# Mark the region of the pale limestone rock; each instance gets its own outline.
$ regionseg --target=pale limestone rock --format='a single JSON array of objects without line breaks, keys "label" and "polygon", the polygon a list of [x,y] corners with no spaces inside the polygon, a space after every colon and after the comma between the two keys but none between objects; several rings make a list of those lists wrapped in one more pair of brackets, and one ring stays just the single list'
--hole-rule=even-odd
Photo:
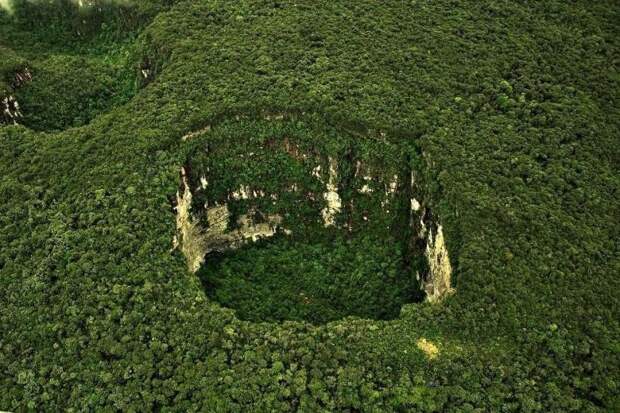
[{"label": "pale limestone rock", "polygon": [[[3,97],[0,95],[0,123],[11,124],[17,125],[18,119],[23,117],[19,103],[14,95],[7,95]],[[25,68],[20,71],[16,72],[13,77],[12,86],[13,90],[18,89],[26,83],[32,81],[32,74],[28,68]]]},{"label": "pale limestone rock", "polygon": [[[359,193],[364,194],[369,194],[373,192],[373,190],[369,184],[370,182],[371,184],[373,180],[371,176],[366,175],[362,177],[365,182],[362,187],[358,191]],[[355,176],[358,176],[361,170],[362,166],[361,162],[357,161],[356,165],[356,169]]]},{"label": "pale limestone rock", "polygon": [[181,248],[182,252],[186,258],[189,270],[194,273],[199,269],[203,262],[206,249],[206,241],[203,232],[191,216],[192,194],[187,179],[185,169],[181,168],[183,193],[177,192],[176,222],[178,237],[176,242]]},{"label": "pale limestone rock", "polygon": [[[229,230],[230,211],[227,204],[220,205],[216,204],[210,208],[205,205],[208,227],[204,229],[200,227],[197,221],[191,216],[192,193],[188,183],[185,169],[181,168],[182,185],[183,191],[177,193],[176,219],[177,233],[173,239],[173,250],[179,247],[186,258],[189,271],[196,272],[204,262],[205,256],[211,251],[221,251],[237,248],[246,242],[274,236],[282,223],[282,217],[276,214],[265,216],[265,222],[256,223],[252,218],[253,212],[239,216],[236,229]],[[248,187],[241,187],[235,198],[247,199],[251,196],[260,197],[266,196],[263,191],[252,190]],[[285,233],[292,233],[285,229]]]},{"label": "pale limestone rock", "polygon": [[426,249],[426,255],[429,265],[429,273],[423,287],[427,294],[427,300],[430,302],[437,302],[448,294],[452,293],[451,282],[452,269],[444,237],[442,226],[440,224],[437,228],[437,233],[433,234],[432,228],[429,232]]},{"label": "pale limestone rock", "polygon": [[266,217],[266,222],[256,223],[251,219],[252,214],[245,214],[240,216],[237,221],[238,228],[233,230],[228,230],[228,224],[230,217],[230,213],[227,205],[222,205],[207,209],[207,219],[209,227],[205,233],[206,247],[204,254],[205,255],[213,251],[221,251],[238,248],[244,243],[250,240],[254,242],[262,238],[268,238],[275,235],[282,220],[279,215],[270,215]]},{"label": "pale limestone rock", "polygon": [[2,116],[5,123],[10,123],[17,124],[17,119],[23,117],[23,116],[20,110],[20,106],[18,102],[13,95],[8,96],[3,98],[0,103],[0,108],[2,108]]},{"label": "pale limestone rock", "polygon": [[206,212],[207,214],[208,230],[207,230],[210,235],[224,233],[227,229],[230,216],[229,210],[226,204],[220,206],[218,205],[212,208],[208,208]]},{"label": "pale limestone rock", "polygon": [[395,194],[397,189],[398,183],[398,175],[393,175],[393,177],[391,181],[390,182],[388,190],[386,194],[386,196],[389,196]]},{"label": "pale limestone rock", "polygon": [[372,188],[367,184],[364,184],[360,190],[359,191],[360,193],[365,194],[369,194],[373,192]]},{"label": "pale limestone rock", "polygon": [[421,215],[419,222],[420,223],[419,230],[418,235],[417,233],[418,238],[423,239],[425,239],[427,235],[427,229],[426,224],[424,221],[423,215],[422,217]]},{"label": "pale limestone rock", "polygon": [[337,169],[337,163],[336,159],[329,157],[329,176],[324,195],[327,205],[321,212],[323,218],[324,224],[326,227],[335,225],[335,219],[337,214],[341,211],[342,205],[341,199],[337,191],[337,182],[338,178]]},{"label": "pale limestone rock", "polygon": [[266,222],[260,223],[255,223],[249,215],[241,215],[238,221],[239,227],[235,235],[239,237],[240,241],[247,239],[251,239],[254,242],[262,238],[268,238],[275,235],[278,227],[282,222],[282,218],[277,214],[267,216]]},{"label": "pale limestone rock", "polygon": [[201,135],[210,131],[212,126],[208,125],[203,128],[189,133],[188,133],[182,137],[182,141],[186,141]]},{"label": "pale limestone rock", "polygon": [[253,189],[249,186],[245,185],[241,185],[238,189],[234,191],[230,194],[229,199],[238,200],[247,200],[251,199],[264,198],[267,194],[262,190],[258,189]]},{"label": "pale limestone rock", "polygon": [[411,209],[416,212],[420,210],[421,206],[421,205],[417,199],[413,198],[411,200]]},{"label": "pale limestone rock", "polygon": [[385,191],[385,196],[383,200],[381,201],[381,205],[382,209],[386,210],[386,211],[386,213],[389,213],[389,209],[386,209],[390,202],[390,201],[396,193],[398,186],[398,175],[393,175],[393,176],[388,185]]},{"label": "pale limestone rock", "polygon": [[321,180],[321,165],[317,165],[314,169],[313,167],[312,175],[320,180]]},{"label": "pale limestone rock", "polygon": [[251,189],[247,186],[245,185],[241,185],[238,190],[233,191],[231,197],[235,200],[246,200],[250,198]]}]

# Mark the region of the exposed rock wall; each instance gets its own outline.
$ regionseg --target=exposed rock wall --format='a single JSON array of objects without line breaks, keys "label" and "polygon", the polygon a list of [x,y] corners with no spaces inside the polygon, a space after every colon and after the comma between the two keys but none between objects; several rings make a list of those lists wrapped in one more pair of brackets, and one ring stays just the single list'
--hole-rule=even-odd
[{"label": "exposed rock wall", "polygon": [[188,269],[192,272],[196,272],[200,267],[204,261],[204,257],[206,253],[206,239],[200,227],[191,214],[192,200],[193,196],[187,178],[185,168],[181,168],[181,176],[182,182],[181,187],[176,196],[176,220],[177,234],[173,243],[174,247],[180,246],[182,252],[186,259],[188,265]]},{"label": "exposed rock wall", "polygon": [[9,95],[1,99],[0,105],[0,109],[2,109],[2,122],[6,124],[17,124],[17,120],[23,116],[20,110],[19,103],[13,95]]},{"label": "exposed rock wall", "polygon": [[324,194],[324,198],[327,205],[321,212],[325,226],[334,226],[336,222],[336,216],[341,210],[342,204],[340,196],[338,192],[338,167],[337,160],[330,157],[329,160],[329,177],[326,186],[326,190]]},{"label": "exposed rock wall", "polygon": [[[240,216],[237,221],[237,226],[234,230],[230,228],[230,212],[227,204],[209,206],[208,204],[204,206],[208,224],[205,229],[199,224],[199,220],[192,215],[192,207],[193,193],[188,181],[185,168],[181,168],[182,185],[176,196],[176,218],[177,234],[173,241],[173,248],[180,247],[181,251],[187,260],[188,268],[191,272],[196,272],[204,262],[206,255],[212,252],[222,252],[229,249],[237,248],[246,242],[271,237],[276,234],[278,228],[282,221],[281,217],[277,215],[266,215],[264,222],[256,222],[251,211]],[[202,183],[204,189],[207,183],[205,179]]]},{"label": "exposed rock wall", "polygon": [[424,255],[428,266],[426,270],[417,274],[421,289],[425,292],[426,300],[430,302],[437,302],[454,291],[451,284],[452,268],[442,226],[438,219],[432,214],[428,206],[424,204],[423,198],[415,178],[415,174],[412,171],[411,182],[411,214],[410,221],[413,231],[414,238],[410,244],[413,254]]},{"label": "exposed rock wall", "polygon": [[429,265],[429,271],[423,282],[422,287],[426,293],[427,300],[430,302],[437,302],[445,296],[453,291],[451,284],[452,269],[447,248],[445,242],[442,226],[438,224],[436,232],[429,231],[425,254]]},{"label": "exposed rock wall", "polygon": [[277,214],[264,216],[264,222],[257,222],[254,217],[254,211],[250,211],[246,214],[240,215],[236,222],[236,228],[230,228],[230,212],[227,204],[211,207],[206,210],[208,225],[205,235],[205,255],[211,252],[221,252],[239,247],[245,243],[250,241],[255,242],[260,239],[271,237],[275,235],[282,221],[281,217]]}]

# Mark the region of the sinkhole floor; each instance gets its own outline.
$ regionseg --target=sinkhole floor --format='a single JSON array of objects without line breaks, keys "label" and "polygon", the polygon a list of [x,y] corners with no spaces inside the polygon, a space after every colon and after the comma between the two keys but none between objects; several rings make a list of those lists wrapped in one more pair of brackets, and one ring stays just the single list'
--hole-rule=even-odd
[{"label": "sinkhole floor", "polygon": [[341,234],[331,234],[312,240],[300,240],[281,235],[274,238],[247,245],[238,250],[207,255],[205,264],[198,273],[207,295],[224,306],[236,310],[238,317],[245,320],[274,322],[286,320],[304,321],[319,324],[351,316],[384,320],[398,317],[402,304],[421,300],[412,264],[404,258],[398,243],[393,240],[381,240],[361,235],[349,237]]}]

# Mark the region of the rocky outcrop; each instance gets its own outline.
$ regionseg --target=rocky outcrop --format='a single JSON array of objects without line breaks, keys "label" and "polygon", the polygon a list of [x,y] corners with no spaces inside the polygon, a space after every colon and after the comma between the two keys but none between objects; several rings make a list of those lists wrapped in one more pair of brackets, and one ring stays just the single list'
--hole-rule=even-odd
[{"label": "rocky outcrop", "polygon": [[271,237],[275,235],[282,221],[281,217],[275,214],[271,215],[263,216],[264,221],[260,222],[255,218],[254,210],[242,215],[237,219],[235,228],[230,228],[230,214],[227,204],[215,206],[206,210],[208,225],[205,235],[205,255],[212,252],[221,252],[239,247],[245,243],[250,241],[255,242],[261,239]]},{"label": "rocky outcrop", "polygon": [[32,75],[29,69],[25,68],[15,73],[12,85],[14,89],[16,89],[22,86],[26,83],[31,81],[32,79]]},{"label": "rocky outcrop", "polygon": [[429,267],[428,274],[423,278],[422,288],[426,293],[426,297],[429,302],[437,302],[447,295],[453,292],[451,285],[452,268],[444,238],[442,226],[438,225],[436,231],[430,230],[428,236],[425,253]]},{"label": "rocky outcrop", "polygon": [[338,174],[337,170],[338,166],[336,159],[329,157],[329,177],[326,186],[326,190],[323,196],[326,202],[326,207],[321,212],[325,227],[326,226],[334,226],[336,222],[336,216],[341,210],[342,204],[340,196],[338,192]]},{"label": "rocky outcrop", "polygon": [[[257,221],[255,211],[250,211],[237,219],[235,228],[231,228],[230,221],[231,215],[227,204],[210,206],[206,204],[203,212],[206,216],[207,224],[206,228],[202,227],[197,218],[192,215],[192,204],[193,196],[192,189],[189,185],[185,168],[181,168],[182,185],[176,196],[176,221],[177,233],[173,241],[173,249],[179,247],[187,260],[188,268],[191,272],[195,272],[200,268],[208,254],[214,252],[221,252],[240,247],[244,243],[274,236],[282,222],[281,216],[277,215],[261,216],[262,222]],[[205,179],[201,181],[202,189],[206,188],[208,183]]]},{"label": "rocky outcrop", "polygon": [[0,104],[0,108],[2,111],[2,123],[9,124],[17,124],[19,118],[23,117],[22,112],[21,114],[19,103],[13,95],[9,95],[2,98]]},{"label": "rocky outcrop", "polygon": [[426,300],[433,303],[438,302],[447,295],[454,291],[451,284],[452,268],[442,226],[438,219],[433,215],[429,207],[422,202],[421,191],[416,182],[415,177],[412,171],[411,180],[411,198],[410,202],[411,210],[410,222],[413,230],[412,253],[425,256],[427,264],[425,271],[418,271],[417,275],[420,285],[426,296]]},{"label": "rocky outcrop", "polygon": [[15,91],[26,83],[32,80],[32,76],[28,68],[24,68],[14,74],[11,84],[7,87],[10,92],[5,92],[3,97],[0,87],[0,111],[2,114],[0,118],[0,123],[9,124],[17,124],[19,119],[23,117],[19,103],[14,94]]},{"label": "rocky outcrop", "polygon": [[196,272],[200,267],[204,261],[204,257],[206,253],[206,238],[201,228],[191,214],[192,201],[193,195],[189,186],[185,168],[181,168],[181,174],[182,184],[176,196],[176,221],[177,233],[173,241],[173,248],[180,247],[182,252],[186,259],[188,268],[192,272]]}]

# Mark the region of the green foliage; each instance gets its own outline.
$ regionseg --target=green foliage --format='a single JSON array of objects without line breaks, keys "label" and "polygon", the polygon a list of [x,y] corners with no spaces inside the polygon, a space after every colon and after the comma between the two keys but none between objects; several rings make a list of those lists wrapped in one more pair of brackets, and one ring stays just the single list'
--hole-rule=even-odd
[{"label": "green foliage", "polygon": [[[298,1],[186,1],[136,2],[140,22],[127,25],[111,15],[79,36],[81,24],[46,6],[18,19],[0,14],[0,82],[24,62],[33,67],[32,104],[43,106],[33,92],[55,99],[62,72],[78,73],[77,62],[85,59],[85,78],[58,100],[67,109],[84,97],[87,117],[69,109],[24,115],[61,131],[41,134],[26,126],[0,125],[0,407],[10,411],[218,411],[467,412],[617,412],[620,363],[619,247],[620,129],[618,61],[620,16],[616,1],[533,2],[477,1],[454,2]],[[458,291],[440,305],[405,304],[398,318],[388,321],[348,318],[317,326],[304,322],[263,323],[244,321],[206,295],[198,277],[188,274],[182,255],[170,248],[176,225],[169,201],[179,188],[179,171],[199,146],[213,139],[253,135],[248,122],[235,122],[235,114],[262,117],[265,111],[320,115],[321,129],[303,120],[293,137],[311,139],[331,154],[351,145],[360,153],[389,154],[381,164],[390,174],[408,162],[419,166],[419,185],[444,229]],[[319,255],[343,259],[354,256],[341,242],[335,249],[308,240],[300,250],[270,247],[243,250],[246,257],[282,267],[300,268],[316,279],[325,274],[308,267]],[[180,137],[207,126],[228,123],[227,128],[185,143]],[[376,253],[388,263],[399,254],[380,243],[368,246],[361,257]],[[440,353],[431,361],[416,347],[421,336],[437,344]],[[236,268],[230,259],[219,264],[250,275],[273,275],[269,269]],[[154,75],[128,92],[144,62]],[[361,294],[372,306],[384,299]],[[363,260],[347,259],[345,269]]]},{"label": "green foliage", "polygon": [[[142,2],[127,1],[89,0],[9,0],[11,14],[0,14],[0,21],[4,21],[6,25],[2,30],[10,41],[24,41],[25,36],[30,36],[30,47],[39,47],[44,45],[57,47],[75,51],[76,43],[92,41],[113,41],[122,39],[142,26],[151,18],[170,4],[169,0]],[[36,45],[32,38],[43,43],[43,45]]]},{"label": "green foliage", "polygon": [[[155,2],[148,5],[141,5],[124,2],[122,6],[106,1],[85,2],[82,8],[73,0],[56,0],[48,2],[16,0],[12,2],[11,15],[0,15],[0,97],[13,91],[24,113],[22,123],[36,130],[55,131],[85,124],[96,116],[128,101],[135,93],[139,84],[139,69],[132,45],[138,32],[144,24],[166,5]],[[33,80],[17,90],[11,86],[13,75],[26,67],[32,72]],[[8,48],[4,44],[18,49],[18,53]]]},{"label": "green foliage", "polygon": [[133,94],[133,75],[129,78],[120,72],[126,67],[115,68],[99,59],[87,59],[79,57],[64,56],[60,57],[53,56],[32,66],[33,80],[20,89],[17,94],[24,116],[20,122],[34,129],[50,131],[63,129],[74,126],[82,126],[99,114],[108,110],[113,106],[126,102]]},{"label": "green foliage", "polygon": [[416,294],[417,283],[411,274],[403,273],[403,263],[398,243],[389,238],[380,240],[361,237],[351,239],[335,234],[329,236],[325,234],[322,242],[310,243],[285,237],[270,241],[265,241],[265,245],[248,246],[239,251],[227,253],[220,257],[208,255],[206,266],[198,273],[204,284],[207,295],[227,307],[236,309],[239,318],[252,321],[304,320],[318,324],[339,319],[351,315],[367,318],[388,319],[397,317],[403,304],[411,301]]},{"label": "green foliage", "polygon": [[11,49],[4,47],[0,44],[0,56],[2,56],[2,60],[0,60],[0,96],[3,97],[14,91],[14,77],[16,73],[22,70],[26,67],[26,61]]}]

